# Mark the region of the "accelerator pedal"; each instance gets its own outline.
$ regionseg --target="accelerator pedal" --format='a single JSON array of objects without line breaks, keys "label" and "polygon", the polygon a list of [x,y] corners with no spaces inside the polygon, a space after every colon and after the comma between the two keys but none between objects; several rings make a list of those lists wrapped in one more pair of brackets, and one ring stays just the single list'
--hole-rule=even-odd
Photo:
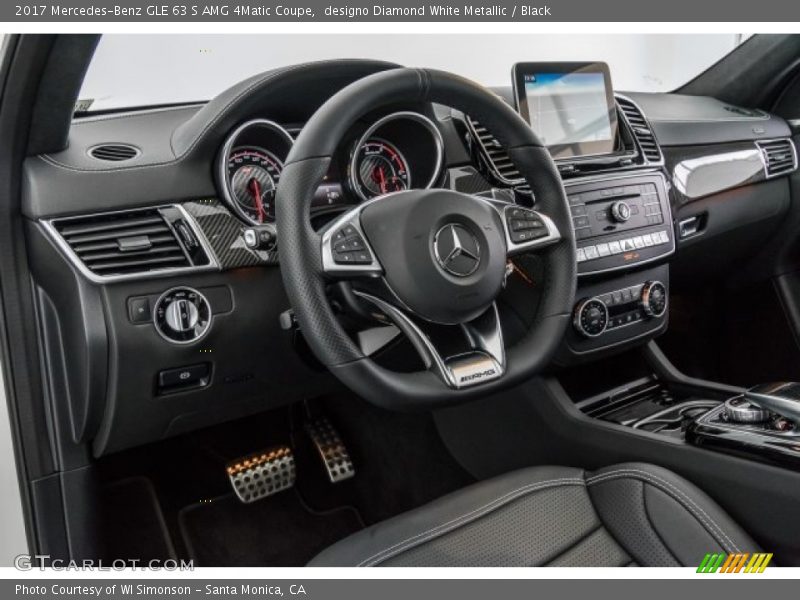
[{"label": "accelerator pedal", "polygon": [[250,455],[233,461],[226,466],[226,471],[234,491],[242,503],[251,503],[285,490],[290,488],[294,485],[296,477],[295,460],[291,449],[286,446],[281,446]]},{"label": "accelerator pedal", "polygon": [[331,483],[337,483],[354,477],[355,473],[353,462],[347,449],[338,433],[327,418],[322,417],[306,423],[305,428],[315,447],[323,463]]}]

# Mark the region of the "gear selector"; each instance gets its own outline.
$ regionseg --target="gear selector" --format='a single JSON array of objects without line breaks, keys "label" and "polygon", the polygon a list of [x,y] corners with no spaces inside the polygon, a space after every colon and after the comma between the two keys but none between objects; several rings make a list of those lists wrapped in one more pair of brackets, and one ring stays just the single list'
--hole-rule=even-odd
[{"label": "gear selector", "polygon": [[744,397],[749,403],[753,404],[796,422],[800,424],[800,383],[792,382],[775,382],[777,383],[760,384],[746,391]]}]

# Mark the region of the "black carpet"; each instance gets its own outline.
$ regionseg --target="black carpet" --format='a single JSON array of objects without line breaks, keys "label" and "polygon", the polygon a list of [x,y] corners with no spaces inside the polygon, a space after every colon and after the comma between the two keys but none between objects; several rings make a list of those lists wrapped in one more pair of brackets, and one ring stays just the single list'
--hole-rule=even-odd
[{"label": "black carpet", "polygon": [[256,566],[303,566],[318,553],[335,542],[359,530],[362,526],[360,517],[354,509],[348,507],[327,511],[323,513],[313,512],[303,502],[295,490],[289,490],[250,504],[242,504],[233,494],[188,506],[182,510],[179,516],[181,530],[190,558],[194,560],[196,566],[222,567],[231,566],[245,567]]},{"label": "black carpet", "polygon": [[104,522],[101,529],[103,533],[103,559],[110,561],[124,559],[146,561],[157,559],[161,560],[177,557],[171,540],[163,514],[151,482],[143,477],[131,477],[106,486],[103,490],[102,512],[101,517]]}]

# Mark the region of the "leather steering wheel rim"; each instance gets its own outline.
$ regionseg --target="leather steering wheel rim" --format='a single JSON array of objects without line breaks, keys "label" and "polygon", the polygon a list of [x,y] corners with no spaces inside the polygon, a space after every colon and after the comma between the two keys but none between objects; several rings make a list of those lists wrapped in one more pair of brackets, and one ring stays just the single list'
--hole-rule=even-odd
[{"label": "leather steering wheel rim", "polygon": [[[561,341],[570,321],[576,286],[576,251],[569,207],[559,173],[549,153],[531,129],[512,108],[484,87],[456,75],[436,70],[400,68],[370,75],[345,87],[323,104],[306,124],[289,153],[277,188],[276,213],[281,271],[287,294],[303,335],[317,358],[346,386],[369,401],[393,409],[434,408],[483,396],[519,383],[537,373],[548,364]],[[480,121],[502,144],[536,197],[536,209],[551,218],[561,236],[560,241],[539,251],[544,275],[537,313],[527,334],[512,347],[506,349],[506,368],[501,378],[458,390],[448,387],[432,372],[398,373],[385,369],[364,355],[338,322],[326,296],[326,278],[321,253],[321,235],[311,227],[309,213],[314,192],[327,172],[334,154],[347,131],[360,117],[380,107],[392,104],[430,102],[450,106]]]}]

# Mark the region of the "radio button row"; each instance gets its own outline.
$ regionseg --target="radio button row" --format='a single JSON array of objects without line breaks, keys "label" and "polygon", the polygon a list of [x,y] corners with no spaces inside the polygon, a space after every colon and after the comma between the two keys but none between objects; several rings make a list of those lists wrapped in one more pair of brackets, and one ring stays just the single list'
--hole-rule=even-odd
[{"label": "radio button row", "polygon": [[[664,230],[635,237],[606,243],[602,242],[595,245],[589,245],[577,249],[577,262],[580,263],[588,260],[615,255],[640,249],[669,243],[669,234]],[[580,231],[576,231],[576,237],[579,239],[586,236],[580,236]]]}]

